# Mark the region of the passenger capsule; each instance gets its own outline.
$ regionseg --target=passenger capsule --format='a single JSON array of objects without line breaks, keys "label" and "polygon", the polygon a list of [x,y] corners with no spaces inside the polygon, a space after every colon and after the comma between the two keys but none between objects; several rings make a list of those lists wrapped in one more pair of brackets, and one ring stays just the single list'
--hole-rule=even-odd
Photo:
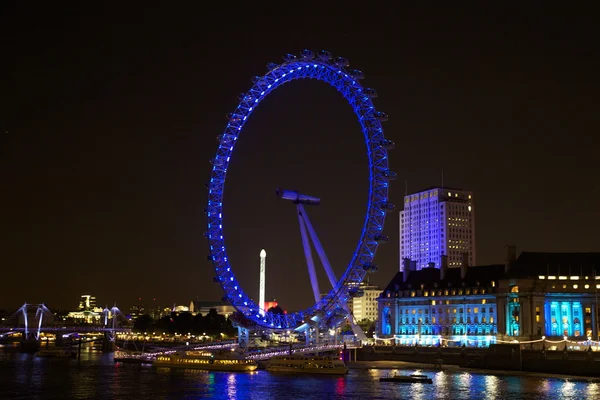
[{"label": "passenger capsule", "polygon": [[382,139],[384,140],[380,141],[380,146],[381,146],[389,150],[395,148],[395,142],[391,141],[393,140],[386,139]]},{"label": "passenger capsule", "polygon": [[267,64],[267,68],[270,72],[271,71],[277,68],[280,65],[273,63],[269,63]]},{"label": "passenger capsule", "polygon": [[325,50],[320,50],[318,53],[317,57],[322,60],[326,61],[331,59],[332,58],[332,54],[329,52]]},{"label": "passenger capsule", "polygon": [[374,117],[378,119],[380,121],[384,122],[388,120],[388,116],[386,113],[377,111],[379,112],[375,112]]},{"label": "passenger capsule", "polygon": [[393,203],[385,202],[381,204],[381,209],[386,211],[387,212],[391,212],[395,210],[395,206]]},{"label": "passenger capsule", "polygon": [[382,243],[386,243],[389,241],[389,237],[385,235],[383,235],[379,234],[381,235],[376,235],[372,238],[377,242]]},{"label": "passenger capsule", "polygon": [[304,59],[308,60],[309,59],[313,59],[314,57],[314,52],[308,49],[303,49],[301,52],[301,57]]},{"label": "passenger capsule", "polygon": [[362,267],[364,271],[368,272],[369,273],[376,272],[378,268],[376,265],[369,263],[364,263]]},{"label": "passenger capsule", "polygon": [[357,80],[364,79],[364,74],[362,71],[355,69],[348,72],[348,73],[352,78]]},{"label": "passenger capsule", "polygon": [[286,62],[291,62],[296,60],[298,58],[295,55],[291,54],[287,54],[283,57]]},{"label": "passenger capsule", "polygon": [[252,82],[255,83],[259,82],[262,78],[262,76],[255,76],[253,77],[252,78]]},{"label": "passenger capsule", "polygon": [[371,88],[367,88],[364,90],[364,94],[370,98],[377,98],[378,96],[377,92],[375,89]]},{"label": "passenger capsule", "polygon": [[346,67],[349,65],[349,61],[346,59],[342,57],[336,57],[333,64],[339,67]]},{"label": "passenger capsule", "polygon": [[392,180],[397,178],[397,173],[394,171],[388,169],[388,170],[383,171],[383,174],[385,178]]}]

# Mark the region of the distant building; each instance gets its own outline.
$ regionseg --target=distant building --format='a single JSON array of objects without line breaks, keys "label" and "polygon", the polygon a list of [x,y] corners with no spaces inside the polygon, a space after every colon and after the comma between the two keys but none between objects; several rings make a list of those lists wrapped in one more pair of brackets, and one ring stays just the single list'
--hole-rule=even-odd
[{"label": "distant building", "polygon": [[452,269],[444,266],[440,269],[431,267],[418,270],[407,268],[395,275],[378,299],[379,305],[378,337],[401,344],[486,346],[499,340],[511,341],[515,340],[524,341],[539,339],[545,337],[551,340],[561,340],[566,337],[574,341],[582,341],[599,338],[599,312],[598,293],[600,289],[600,253],[541,253],[523,252],[517,259],[515,246],[508,246],[506,264],[470,267],[465,263],[459,268]]},{"label": "distant building", "polygon": [[92,310],[97,307],[96,306],[96,298],[90,294],[86,294],[82,295],[79,303],[78,310],[83,311],[88,311]]},{"label": "distant building", "polygon": [[138,305],[133,305],[130,307],[129,314],[131,320],[134,320],[145,314],[145,309],[144,305],[140,304],[136,304]]},{"label": "distant building", "polygon": [[103,309],[101,307],[97,307],[96,302],[96,298],[90,294],[85,294],[80,297],[80,299],[78,307],[78,311],[71,311],[66,315],[66,319],[71,319],[78,323],[89,323],[91,324],[98,323],[101,321]]},{"label": "distant building", "polygon": [[189,310],[193,315],[199,314],[203,316],[209,313],[210,309],[215,309],[219,315],[223,315],[227,318],[234,313],[235,309],[229,302],[217,301],[191,301],[189,306]]},{"label": "distant building", "polygon": [[354,317],[357,322],[366,319],[372,321],[376,321],[378,317],[378,299],[382,291],[378,286],[371,285],[367,283],[362,283],[358,286],[359,290],[350,291],[359,294],[354,296],[351,299],[351,305],[350,309]]},{"label": "distant building", "polygon": [[399,218],[400,234],[400,272],[404,269],[404,259],[410,259],[414,266],[413,270],[419,270],[431,267],[440,269],[442,262],[442,257],[446,256],[450,268],[461,266],[466,253],[468,265],[476,265],[475,236],[475,222],[473,196],[472,192],[457,189],[434,187],[404,197],[404,210],[400,212]]}]

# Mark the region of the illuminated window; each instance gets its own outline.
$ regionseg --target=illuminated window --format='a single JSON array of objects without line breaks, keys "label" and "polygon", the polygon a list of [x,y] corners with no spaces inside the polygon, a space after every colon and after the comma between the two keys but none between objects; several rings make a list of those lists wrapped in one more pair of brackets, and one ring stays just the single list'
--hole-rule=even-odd
[{"label": "illuminated window", "polygon": [[545,276],[538,276],[538,279],[543,280],[545,279]]},{"label": "illuminated window", "polygon": [[585,284],[584,287],[585,289],[589,289],[589,284]]},{"label": "illuminated window", "polygon": [[445,290],[444,293],[445,296],[449,295],[448,294],[448,290]]},{"label": "illuminated window", "polygon": [[477,307],[474,308],[474,312],[476,315],[479,311],[479,308]]},{"label": "illuminated window", "polygon": [[600,289],[600,284],[597,284],[596,287],[596,289]]},{"label": "illuminated window", "polygon": [[578,280],[581,278],[578,276],[570,276],[570,279],[573,280]]},{"label": "illuminated window", "polygon": [[559,280],[567,280],[567,276],[559,276]]},{"label": "illuminated window", "polygon": [[433,300],[430,302],[432,303],[430,304],[435,306],[436,305],[436,301],[434,300]]},{"label": "illuminated window", "polygon": [[578,289],[578,285],[576,284],[574,284],[573,287],[573,289]]},{"label": "illuminated window", "polygon": [[548,276],[548,279],[551,280],[555,280],[556,278],[556,276]]},{"label": "illuminated window", "polygon": [[486,299],[482,299],[482,304],[486,304]]},{"label": "illuminated window", "polygon": [[516,285],[510,287],[510,292],[513,293],[518,293],[519,291],[519,287]]},{"label": "illuminated window", "polygon": [[492,281],[491,284],[492,287],[495,287],[496,286],[495,281]]}]

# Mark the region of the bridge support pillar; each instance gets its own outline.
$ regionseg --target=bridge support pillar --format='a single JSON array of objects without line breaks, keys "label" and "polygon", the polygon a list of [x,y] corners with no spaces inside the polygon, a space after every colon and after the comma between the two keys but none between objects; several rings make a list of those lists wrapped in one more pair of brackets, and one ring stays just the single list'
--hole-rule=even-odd
[{"label": "bridge support pillar", "polygon": [[249,342],[249,330],[240,326],[238,326],[238,344],[241,348],[245,348],[248,346]]},{"label": "bridge support pillar", "polygon": [[33,353],[38,351],[40,349],[41,345],[41,344],[40,340],[33,338],[29,338],[25,337],[21,340],[20,347],[21,352],[29,353]]},{"label": "bridge support pillar", "polygon": [[102,351],[106,353],[114,352],[116,349],[116,344],[114,334],[111,332],[105,332],[104,335],[102,345]]}]

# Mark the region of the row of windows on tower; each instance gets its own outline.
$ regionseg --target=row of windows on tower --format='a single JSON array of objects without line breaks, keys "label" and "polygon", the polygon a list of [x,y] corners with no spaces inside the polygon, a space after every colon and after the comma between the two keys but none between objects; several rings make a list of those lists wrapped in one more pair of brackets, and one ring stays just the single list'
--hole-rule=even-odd
[{"label": "row of windows on tower", "polygon": [[402,334],[406,334],[410,335],[414,334],[429,335],[463,335],[467,334],[472,335],[478,334],[492,335],[497,334],[497,329],[495,325],[489,325],[483,326],[462,327],[441,327],[437,326],[429,327],[421,327],[420,332],[418,327],[399,326],[397,331]]},{"label": "row of windows on tower", "polygon": [[[486,307],[481,307],[481,309],[478,307],[466,307],[466,314],[477,314],[481,311],[482,314],[485,314],[488,310],[490,314],[494,312],[494,308],[490,307],[486,309]],[[420,308],[416,309],[414,308],[412,309],[405,309],[403,314],[422,315],[422,314],[429,315],[429,308]],[[461,314],[465,312],[463,306],[458,308],[438,308],[439,314],[444,314],[444,310],[446,310],[446,314]],[[436,309],[431,307],[431,314],[436,314]],[[399,312],[402,314],[402,311]]]},{"label": "row of windows on tower", "polygon": [[[478,316],[471,317],[469,316],[465,318],[461,316],[462,317],[438,317],[437,320],[435,316],[431,316],[431,324],[449,324],[464,323],[471,324],[473,323],[478,324],[480,323],[485,324],[489,323],[493,325],[495,320],[493,316],[485,317],[487,316],[481,316],[481,321]],[[417,319],[414,317],[410,318],[401,318],[400,324],[413,324],[417,323]],[[423,319],[419,318],[419,323],[429,324],[429,318],[425,317],[423,322]]]}]

